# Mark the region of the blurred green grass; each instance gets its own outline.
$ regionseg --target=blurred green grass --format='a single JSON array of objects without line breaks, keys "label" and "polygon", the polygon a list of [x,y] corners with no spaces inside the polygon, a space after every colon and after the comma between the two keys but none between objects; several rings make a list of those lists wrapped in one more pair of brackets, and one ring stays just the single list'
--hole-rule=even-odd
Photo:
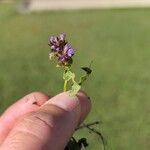
[{"label": "blurred green grass", "polygon": [[[4,111],[6,107],[24,95],[33,91],[42,91],[53,96],[62,90],[63,83],[61,77],[62,71],[55,68],[54,64],[51,64],[48,59],[49,48],[47,44],[49,35],[65,32],[76,51],[74,67],[77,73],[81,73],[79,70],[80,66],[89,64],[91,60],[94,60],[93,67],[93,74],[84,87],[92,99],[93,108],[86,122],[99,120],[104,123],[99,127],[107,140],[107,149],[116,150],[149,150],[150,146],[150,121],[149,117],[150,111],[150,69],[150,18],[150,9],[135,9],[113,10],[98,10],[47,12],[26,14],[22,15],[16,12],[13,5],[5,4],[0,4],[0,90],[0,112]],[[76,135],[78,137],[87,136],[90,144],[89,149],[98,150],[100,146],[95,135],[91,135],[85,129]]]}]

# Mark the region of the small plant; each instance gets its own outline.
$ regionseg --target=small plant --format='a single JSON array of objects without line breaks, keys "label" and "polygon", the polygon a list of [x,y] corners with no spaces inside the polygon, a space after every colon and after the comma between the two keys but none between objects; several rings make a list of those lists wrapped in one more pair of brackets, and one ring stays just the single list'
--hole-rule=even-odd
[{"label": "small plant", "polygon": [[[63,68],[64,72],[63,74],[64,84],[64,89],[63,87],[64,92],[69,91],[69,93],[71,96],[75,96],[80,89],[81,89],[81,85],[86,81],[88,77],[92,72],[91,68],[89,67],[84,67],[80,68],[84,71],[85,71],[85,75],[81,77],[79,81],[77,82],[75,79],[75,73],[72,71],[73,57],[75,53],[74,49],[72,47],[65,39],[65,34],[61,34],[58,36],[50,36],[49,47],[50,45],[51,50],[49,56],[50,60],[57,60],[57,67],[59,67]],[[68,87],[68,82],[70,86],[71,84],[70,90]]]},{"label": "small plant", "polygon": [[[81,88],[82,84],[86,81],[92,72],[91,67],[91,63],[89,67],[81,67],[81,68],[85,73],[84,75],[80,77],[79,81],[77,81],[75,77],[76,77],[75,73],[72,71],[73,57],[75,53],[75,51],[70,44],[66,40],[66,36],[65,34],[61,34],[58,36],[50,36],[49,41],[50,51],[49,56],[50,60],[52,60],[56,61],[57,65],[55,66],[63,69],[63,77],[64,83],[63,90],[64,92],[68,91],[70,95],[71,96],[75,96]],[[72,137],[69,142],[65,149],[66,150],[81,150],[82,148],[86,148],[88,145],[87,140],[86,138],[82,138],[78,140],[77,140],[73,137]],[[98,120],[97,122],[87,124],[83,124],[83,125],[76,129],[77,130],[84,128],[86,128],[91,132],[95,133],[95,134],[99,135],[104,145],[104,139],[101,133],[96,130],[93,128],[91,128],[91,126],[99,124]]]}]

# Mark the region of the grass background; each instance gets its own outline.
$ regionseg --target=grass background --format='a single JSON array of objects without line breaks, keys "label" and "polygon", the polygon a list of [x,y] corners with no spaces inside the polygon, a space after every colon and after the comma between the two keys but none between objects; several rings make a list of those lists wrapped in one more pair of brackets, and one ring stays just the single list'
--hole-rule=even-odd
[{"label": "grass background", "polygon": [[[48,57],[49,48],[47,44],[49,34],[58,34],[64,32],[68,35],[68,39],[76,50],[76,55],[74,59],[74,66],[76,73],[80,74],[79,67],[89,64],[91,60],[94,60],[93,67],[93,73],[91,77],[84,87],[92,99],[93,108],[86,122],[98,120],[104,122],[99,128],[102,132],[107,140],[107,149],[112,150],[149,150],[150,146],[150,73],[150,9],[135,9],[113,10],[97,10],[75,11],[46,12],[26,14],[23,15],[16,12],[13,4],[0,4],[0,112],[3,112],[6,107],[21,97],[33,91],[42,91],[53,96],[62,90],[63,83],[61,77],[62,71],[55,68],[55,65],[49,62]],[[89,134],[86,129],[75,135],[79,137],[87,136],[90,144],[88,150],[97,150],[102,149],[96,136]]]}]

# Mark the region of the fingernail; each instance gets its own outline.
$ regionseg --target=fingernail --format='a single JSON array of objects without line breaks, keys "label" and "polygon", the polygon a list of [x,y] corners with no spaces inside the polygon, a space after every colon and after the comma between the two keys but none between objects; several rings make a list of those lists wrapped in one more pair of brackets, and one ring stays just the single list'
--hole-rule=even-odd
[{"label": "fingernail", "polygon": [[82,90],[80,90],[77,95],[77,96],[80,101],[81,108],[82,110],[80,116],[81,114],[81,117],[79,123],[83,122],[83,121],[90,111],[91,109],[91,100],[89,96]]}]

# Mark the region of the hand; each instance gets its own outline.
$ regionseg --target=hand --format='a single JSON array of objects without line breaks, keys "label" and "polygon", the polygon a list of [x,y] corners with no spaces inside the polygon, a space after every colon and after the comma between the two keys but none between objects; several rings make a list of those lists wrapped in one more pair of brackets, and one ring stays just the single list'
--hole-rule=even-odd
[{"label": "hand", "polygon": [[85,118],[90,110],[91,104],[88,98],[84,92],[79,92],[76,97],[71,97],[66,93],[62,93],[51,98],[44,94],[39,92],[35,92],[28,95],[23,98],[8,108],[0,118],[0,150],[63,150],[68,142],[73,133],[76,128]]}]

